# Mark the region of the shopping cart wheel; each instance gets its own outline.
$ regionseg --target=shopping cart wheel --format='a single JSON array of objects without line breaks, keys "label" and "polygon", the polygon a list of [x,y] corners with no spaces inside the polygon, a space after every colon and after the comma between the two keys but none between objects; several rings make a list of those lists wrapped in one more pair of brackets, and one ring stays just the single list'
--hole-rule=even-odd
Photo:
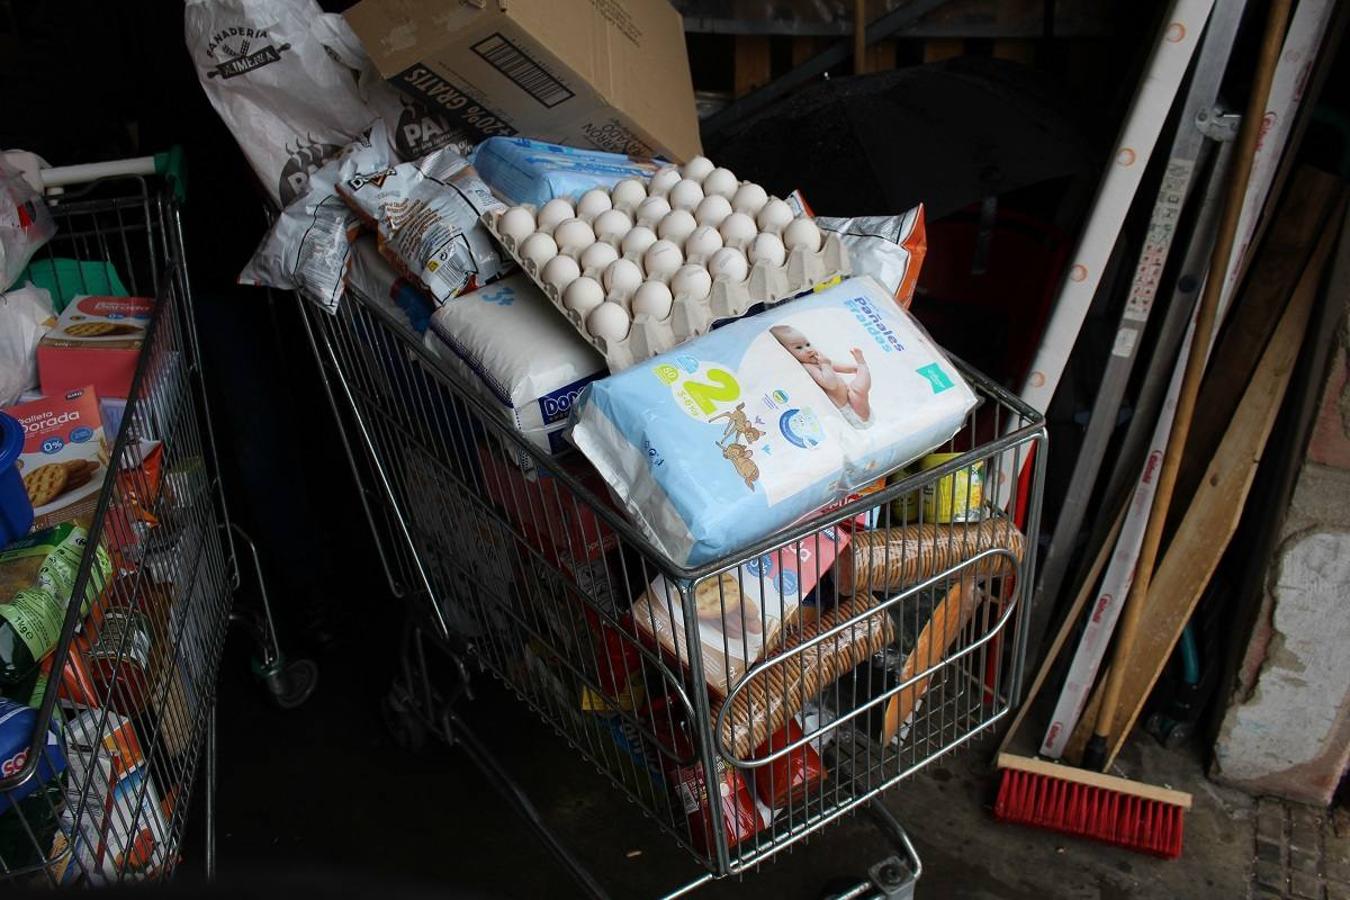
[{"label": "shopping cart wheel", "polygon": [[427,746],[428,728],[395,689],[381,699],[381,711],[387,731],[394,742],[400,749],[414,753],[420,752]]},{"label": "shopping cart wheel", "polygon": [[317,685],[318,675],[318,667],[312,660],[304,659],[288,660],[282,657],[265,666],[255,659],[254,669],[263,680],[274,702],[280,708],[286,710],[294,709],[306,702],[313,693]]}]

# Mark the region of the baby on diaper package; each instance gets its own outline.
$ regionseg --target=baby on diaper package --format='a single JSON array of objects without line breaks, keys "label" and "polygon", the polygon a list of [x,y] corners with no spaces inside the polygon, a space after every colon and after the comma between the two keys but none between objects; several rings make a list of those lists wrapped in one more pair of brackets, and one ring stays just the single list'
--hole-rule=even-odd
[{"label": "baby on diaper package", "polygon": [[953,436],[977,399],[946,356],[881,285],[870,277],[854,278],[728,325],[589,386],[574,411],[571,439],[593,463],[646,535],[677,564],[693,567],[727,556],[923,455]]}]

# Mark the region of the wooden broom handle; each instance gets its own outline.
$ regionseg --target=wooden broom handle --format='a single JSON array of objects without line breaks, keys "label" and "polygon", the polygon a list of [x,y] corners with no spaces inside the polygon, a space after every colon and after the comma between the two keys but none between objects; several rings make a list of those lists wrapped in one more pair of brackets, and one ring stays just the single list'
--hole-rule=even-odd
[{"label": "wooden broom handle", "polygon": [[[1166,449],[1130,592],[1127,597],[1102,704],[1099,708],[1094,737],[1109,738],[1132,650],[1139,629],[1175,485],[1207,359],[1227,267],[1236,237],[1237,227],[1260,133],[1275,67],[1280,54],[1292,0],[1273,0],[1270,6],[1249,101],[1240,126],[1223,213],[1212,254],[1176,408],[1174,423]],[[1177,127],[1192,127],[1192,123],[1180,122]]]}]

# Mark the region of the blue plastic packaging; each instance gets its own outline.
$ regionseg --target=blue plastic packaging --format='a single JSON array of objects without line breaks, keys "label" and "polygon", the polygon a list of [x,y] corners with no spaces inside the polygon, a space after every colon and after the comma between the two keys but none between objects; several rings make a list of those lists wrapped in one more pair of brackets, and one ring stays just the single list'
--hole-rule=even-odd
[{"label": "blue plastic packaging", "polygon": [[636,178],[645,182],[661,165],[651,160],[639,160],[617,153],[576,148],[516,137],[494,137],[483,142],[472,152],[471,161],[480,177],[495,193],[513,203],[539,206],[556,197],[573,198],[595,187],[611,188],[624,178]]},{"label": "blue plastic packaging", "polygon": [[6,545],[28,533],[33,523],[33,509],[17,465],[19,457],[23,449],[24,433],[19,421],[0,411],[0,546]]}]

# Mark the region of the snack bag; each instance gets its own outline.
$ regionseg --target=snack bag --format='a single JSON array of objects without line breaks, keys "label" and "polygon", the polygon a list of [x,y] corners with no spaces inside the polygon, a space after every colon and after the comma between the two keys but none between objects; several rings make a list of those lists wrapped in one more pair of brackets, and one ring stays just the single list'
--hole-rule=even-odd
[{"label": "snack bag", "polygon": [[[826,778],[826,771],[818,753],[807,743],[752,771],[755,791],[760,800],[771,809],[777,810],[802,800]],[[803,738],[801,727],[794,717],[755,751],[755,759],[765,757]]]},{"label": "snack bag", "polygon": [[359,171],[370,171],[387,167],[390,160],[384,125],[376,121],[368,135],[360,135],[310,177],[308,191],[291,202],[278,216],[248,263],[238,276],[239,283],[296,291],[330,314],[336,311],[343,289],[343,280],[351,252],[353,235],[360,221],[335,191],[338,181]]},{"label": "snack bag", "polygon": [[319,25],[324,14],[315,0],[188,0],[185,11],[185,40],[206,95],[235,138],[273,202],[281,208],[307,193],[310,176],[338,151],[366,130],[376,117],[360,95],[354,73],[331,53],[323,41],[328,32]]},{"label": "snack bag", "polygon": [[[0,792],[0,857],[9,873],[32,866],[40,866],[46,859],[45,849],[56,835],[63,803],[62,776],[68,766],[54,721],[45,736],[33,777],[9,791]],[[0,696],[0,777],[16,776],[27,763],[37,716],[34,707]]]},{"label": "snack bag", "polygon": [[[15,685],[23,683],[57,644],[82,558],[88,550],[87,534],[83,528],[66,522],[57,527],[33,534],[0,550],[0,685]],[[94,549],[95,556],[81,602],[81,618],[88,613],[90,605],[107,585],[112,569],[108,554],[100,546]]]},{"label": "snack bag", "polygon": [[647,536],[678,565],[697,566],[732,554],[924,454],[957,433],[977,398],[948,358],[876,280],[864,277],[851,279],[724,326],[589,386],[576,406],[571,439],[591,461]]},{"label": "snack bag", "polygon": [[903,309],[910,307],[927,247],[924,207],[920,205],[898,216],[872,216],[849,218],[817,217],[816,222],[823,232],[835,232],[847,250],[854,275],[872,276],[890,291]]},{"label": "snack bag", "polygon": [[752,837],[772,820],[771,812],[758,806],[739,770],[723,763],[719,757],[716,763],[716,787],[709,792],[704,776],[704,767],[698,763],[678,768],[674,776],[677,794],[687,817],[693,846],[704,854],[716,853],[712,840],[712,822],[710,802],[720,802],[726,842],[729,849]]},{"label": "snack bag", "polygon": [[25,487],[34,509],[34,528],[39,530],[71,519],[88,526],[107,470],[108,452],[105,444],[99,402],[92,387],[84,387],[10,407],[8,411],[23,426],[25,438],[19,464]]},{"label": "snack bag", "polygon": [[364,221],[376,229],[381,251],[401,274],[419,283],[438,304],[495,279],[506,271],[510,264],[479,219],[486,211],[503,208],[466,160],[450,149],[438,150],[416,162],[403,163],[395,167],[359,171],[339,182],[336,190]]}]

